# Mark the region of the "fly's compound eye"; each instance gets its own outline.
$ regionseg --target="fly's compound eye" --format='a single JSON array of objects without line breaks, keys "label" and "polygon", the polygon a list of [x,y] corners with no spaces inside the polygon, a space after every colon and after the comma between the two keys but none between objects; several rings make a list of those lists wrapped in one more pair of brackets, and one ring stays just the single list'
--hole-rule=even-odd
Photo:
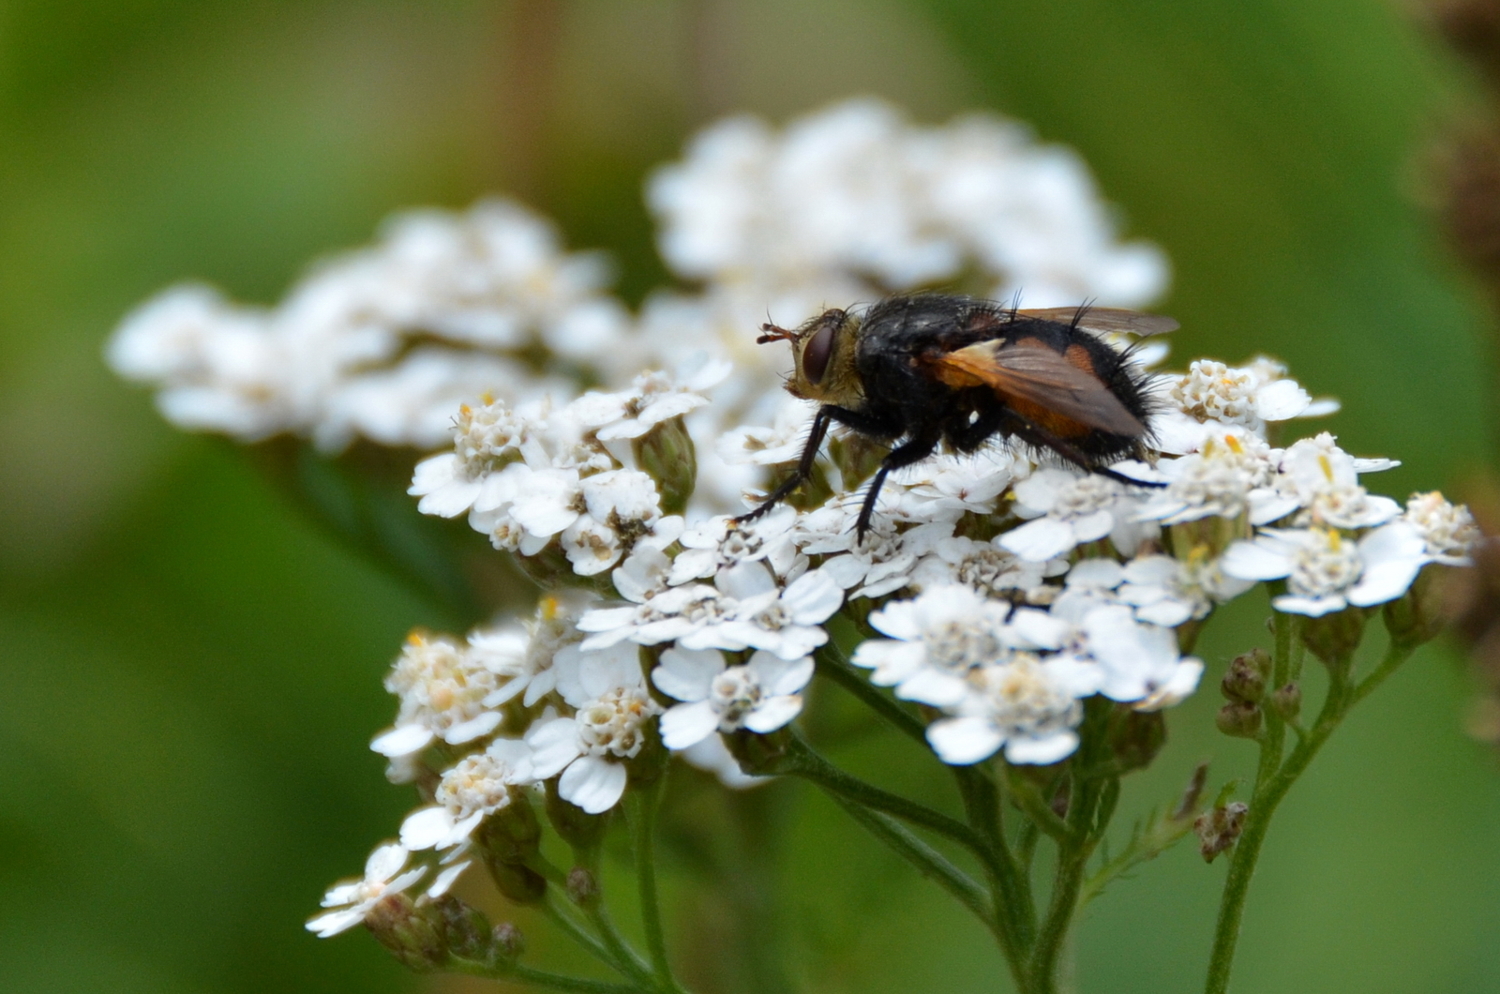
[{"label": "fly's compound eye", "polygon": [[832,350],[837,325],[825,322],[812,336],[802,353],[802,371],[807,380],[815,385],[819,383],[825,374]]}]

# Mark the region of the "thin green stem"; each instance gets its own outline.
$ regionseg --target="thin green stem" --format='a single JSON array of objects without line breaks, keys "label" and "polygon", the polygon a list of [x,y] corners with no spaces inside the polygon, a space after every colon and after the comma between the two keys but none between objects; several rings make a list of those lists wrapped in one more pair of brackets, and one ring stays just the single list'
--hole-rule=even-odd
[{"label": "thin green stem", "polygon": [[894,728],[926,747],[926,728],[921,720],[868,681],[868,675],[852,665],[831,642],[817,651],[815,657],[817,674],[824,676],[854,696]]},{"label": "thin green stem", "polygon": [[1038,792],[1035,786],[1015,767],[1004,764],[1007,788],[1013,798],[1030,820],[1043,832],[1060,843],[1069,837],[1071,830],[1067,824]]},{"label": "thin green stem", "polygon": [[1035,905],[1029,881],[1005,836],[999,792],[994,781],[973,767],[954,767],[953,771],[970,825],[990,847],[991,859],[985,863],[995,902],[997,920],[1007,931],[1011,948],[1023,951],[1030,946],[1035,928]]},{"label": "thin green stem", "polygon": [[542,904],[542,910],[547,917],[571,938],[597,959],[622,974],[629,975],[629,971],[618,961],[610,950],[592,933],[573,917],[569,911],[557,902],[554,889],[549,889]]},{"label": "thin green stem", "polygon": [[1104,826],[1095,826],[1096,814],[1104,785],[1095,780],[1084,779],[1074,784],[1066,825],[1069,834],[1059,842],[1057,866],[1048,911],[1042,920],[1032,952],[1030,968],[1031,990],[1034,994],[1053,994],[1057,989],[1058,963],[1066,941],[1073,917],[1078,907],[1088,861]]},{"label": "thin green stem", "polygon": [[681,990],[672,973],[667,954],[655,873],[654,830],[662,778],[658,778],[629,795],[629,818],[633,836],[633,845],[642,919],[651,966],[659,985],[666,991],[677,992]]},{"label": "thin green stem", "polygon": [[[618,929],[609,913],[602,890],[578,905],[593,926],[601,942],[622,972],[642,988],[653,990],[658,988],[657,981],[644,960],[630,946]],[[602,882],[597,848],[585,849],[575,849],[575,856],[579,865],[591,875],[597,888]]]},{"label": "thin green stem", "polygon": [[982,838],[969,826],[929,807],[883,790],[833,765],[799,738],[793,737],[790,742],[786,765],[780,772],[808,779],[826,791],[885,814],[891,815],[944,836],[973,852],[981,861],[992,862],[994,857]]},{"label": "thin green stem", "polygon": [[891,818],[839,794],[830,793],[830,797],[853,818],[895,852],[914,866],[920,873],[936,882],[951,894],[993,932],[998,932],[998,926],[991,912],[988,897],[981,886],[942,855]]},{"label": "thin green stem", "polygon": [[1409,657],[1414,647],[1390,644],[1380,665],[1356,688],[1350,678],[1350,659],[1340,659],[1329,666],[1330,684],[1327,696],[1316,721],[1282,764],[1265,778],[1258,777],[1241,836],[1235,844],[1221,902],[1205,990],[1207,994],[1223,994],[1227,991],[1248,891],[1273,815],[1293,784],[1299,778],[1356,702],[1364,698]]}]

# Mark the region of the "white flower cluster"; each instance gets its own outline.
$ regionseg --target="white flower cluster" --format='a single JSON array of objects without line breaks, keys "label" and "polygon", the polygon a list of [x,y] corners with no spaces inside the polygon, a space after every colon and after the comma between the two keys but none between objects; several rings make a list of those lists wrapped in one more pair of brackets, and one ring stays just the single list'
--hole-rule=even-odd
[{"label": "white flower cluster", "polygon": [[[489,392],[510,397],[543,395],[549,388],[572,390],[564,376],[570,363],[594,367],[600,357],[616,356],[630,318],[623,306],[604,293],[609,269],[599,255],[564,254],[551,225],[510,201],[487,200],[460,214],[424,210],[398,215],[387,223],[377,246],[328,259],[314,269],[273,309],[234,306],[208,287],[189,285],[168,290],[128,316],[109,344],[107,357],[118,374],[158,387],[158,404],[167,419],[188,430],[220,432],[250,443],[284,432],[310,438],[324,451],[339,451],[359,436],[381,445],[427,448],[442,442],[458,404]],[[555,357],[556,379],[538,378],[521,358],[522,351],[539,346]]]}]

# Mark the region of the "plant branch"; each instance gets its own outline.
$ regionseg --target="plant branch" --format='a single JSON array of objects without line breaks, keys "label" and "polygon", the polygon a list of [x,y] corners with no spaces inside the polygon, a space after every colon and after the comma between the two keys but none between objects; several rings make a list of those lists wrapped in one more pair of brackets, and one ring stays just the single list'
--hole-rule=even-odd
[{"label": "plant branch", "polygon": [[663,990],[677,992],[681,990],[672,973],[668,960],[656,881],[654,850],[654,830],[662,779],[658,778],[629,795],[629,818],[635,854],[635,866],[639,890],[641,913],[652,970]]},{"label": "plant branch", "polygon": [[920,719],[869,682],[867,675],[852,665],[830,641],[816,652],[816,674],[826,677],[854,696],[894,728],[928,748],[925,725]]}]

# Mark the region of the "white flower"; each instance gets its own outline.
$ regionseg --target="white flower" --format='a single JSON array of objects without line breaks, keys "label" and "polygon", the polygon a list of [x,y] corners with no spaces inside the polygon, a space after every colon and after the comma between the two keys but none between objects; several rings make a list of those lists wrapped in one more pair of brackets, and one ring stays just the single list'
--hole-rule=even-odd
[{"label": "white flower", "polygon": [[574,626],[578,617],[598,600],[597,596],[581,591],[567,590],[541,597],[535,617],[525,628],[512,624],[496,629],[474,631],[468,638],[471,654],[496,676],[501,684],[485,698],[485,705],[496,709],[521,694],[523,706],[529,708],[556,688],[560,655],[564,665],[577,665],[578,644],[585,636]]},{"label": "white flower", "polygon": [[862,539],[852,526],[857,509],[845,507],[836,496],[827,506],[802,518],[800,544],[804,554],[827,556],[820,570],[841,587],[852,591],[850,597],[881,597],[909,585],[918,560],[932,551],[938,543],[952,535],[956,513],[945,520],[930,522],[901,532],[889,516],[877,515]]},{"label": "white flower", "polygon": [[1281,458],[1276,488],[1294,500],[1302,510],[1292,522],[1297,525],[1323,525],[1346,529],[1368,528],[1389,521],[1401,511],[1399,505],[1388,497],[1370,495],[1358,482],[1359,462],[1337,446],[1332,435],[1326,432],[1312,438],[1300,440],[1289,447]]},{"label": "white flower", "polygon": [[1253,581],[1224,576],[1218,560],[1191,554],[1184,561],[1161,555],[1141,556],[1125,564],[1121,584],[1116,592],[1120,601],[1132,606],[1137,620],[1174,629],[1188,620],[1205,618],[1215,603],[1229,600],[1253,587]]},{"label": "white flower", "polygon": [[1262,356],[1245,367],[1236,368],[1208,359],[1194,361],[1185,375],[1160,377],[1169,406],[1152,419],[1152,429],[1159,450],[1177,454],[1196,451],[1213,432],[1212,425],[1235,425],[1264,436],[1267,423],[1302,417],[1317,417],[1333,413],[1339,408],[1336,400],[1313,401],[1297,382],[1285,377],[1286,367]]},{"label": "white flower", "polygon": [[530,776],[539,782],[561,774],[558,784],[559,795],[589,813],[598,814],[613,807],[623,794],[629,774],[622,762],[638,755],[645,741],[644,725],[662,710],[647,694],[634,647],[627,644],[602,652],[585,651],[567,660],[558,659],[558,690],[575,714],[539,721],[529,729],[524,740],[533,751]]},{"label": "white flower", "polygon": [[675,641],[683,648],[742,650],[749,648],[765,649],[789,660],[804,656],[828,640],[820,625],[843,605],[842,590],[818,569],[804,574],[781,590],[770,571],[762,562],[743,562],[718,574],[714,586],[688,584],[659,591],[635,606],[591,610],[577,623],[580,630],[594,633],[581,646],[586,650],[609,647],[627,639],[646,646]]},{"label": "white flower", "polygon": [[685,530],[679,539],[684,549],[672,562],[669,583],[676,585],[713,576],[742,562],[765,561],[778,576],[785,576],[799,558],[792,530],[798,519],[797,511],[789,506],[783,505],[750,522],[740,522],[730,516],[715,516]]},{"label": "white flower", "polygon": [[695,768],[714,774],[723,785],[733,790],[743,790],[770,782],[774,777],[746,775],[719,735],[709,735],[695,744],[675,753]]},{"label": "white flower", "polygon": [[763,734],[784,726],[802,710],[800,692],[811,678],[815,666],[810,656],[787,660],[762,650],[754,653],[746,664],[727,667],[722,652],[709,650],[692,651],[673,648],[663,653],[660,664],[652,671],[652,681],[661,691],[684,703],[668,709],[661,719],[662,741],[671,750],[687,749],[715,733],[744,729]]},{"label": "white flower", "polygon": [[522,740],[497,738],[483,751],[465,756],[445,772],[434,792],[434,805],[420,809],[407,817],[401,826],[401,842],[409,850],[419,850],[431,848],[446,849],[462,844],[485,817],[509,805],[513,796],[512,786],[529,781],[531,769],[531,748]]},{"label": "white flower", "polygon": [[1447,501],[1439,491],[1416,493],[1409,498],[1403,519],[1413,525],[1422,536],[1428,553],[1433,561],[1453,565],[1468,565],[1471,549],[1483,537],[1471,513],[1465,505],[1455,505]]},{"label": "white flower", "polygon": [[418,867],[402,872],[409,856],[408,849],[397,843],[387,843],[375,848],[367,861],[363,878],[352,879],[336,884],[327,891],[321,903],[323,907],[337,909],[315,916],[306,923],[306,928],[322,938],[330,937],[362,923],[369,911],[385,897],[405,891],[425,874],[426,867]]},{"label": "white flower", "polygon": [[872,683],[896,687],[897,696],[937,706],[955,705],[968,692],[967,677],[977,668],[1006,660],[1014,649],[1056,649],[1062,646],[1069,627],[1040,611],[1023,609],[1013,612],[1007,602],[987,600],[967,586],[932,587],[912,600],[893,601],[869,616],[869,624],[891,638],[867,640],[858,646],[851,660],[855,665],[873,669]]},{"label": "white flower", "polygon": [[968,692],[952,709],[954,716],[937,720],[927,729],[927,738],[940,759],[952,765],[969,765],[987,758],[1003,746],[1007,761],[1019,764],[1048,764],[1060,761],[1076,749],[1079,741],[1074,730],[1083,715],[1078,698],[1094,692],[1093,668],[1066,657],[1041,658],[1030,652],[1015,652],[1002,663],[980,666],[970,675]]},{"label": "white flower", "polygon": [[1138,513],[1139,517],[1169,525],[1193,521],[1210,516],[1233,518],[1248,514],[1255,523],[1267,523],[1290,512],[1279,504],[1279,495],[1270,487],[1277,467],[1273,452],[1263,439],[1248,431],[1227,431],[1205,437],[1198,450],[1180,458],[1162,461],[1157,468],[1168,484],[1165,488],[1150,494]]},{"label": "white flower", "polygon": [[725,463],[770,466],[793,462],[800,457],[806,442],[808,429],[814,408],[813,404],[783,392],[781,401],[776,408],[774,423],[769,427],[743,425],[731,428],[723,433],[716,443],[716,450]]},{"label": "white flower", "polygon": [[503,716],[488,706],[486,700],[499,687],[499,675],[461,645],[448,638],[413,631],[385,682],[386,689],[401,699],[395,728],[375,738],[370,748],[388,757],[408,756],[422,750],[436,738],[457,746],[488,735],[498,727]]},{"label": "white flower", "polygon": [[1424,564],[1430,560],[1420,531],[1406,521],[1395,521],[1377,528],[1356,542],[1336,529],[1317,527],[1303,529],[1264,529],[1253,541],[1238,541],[1227,550],[1221,563],[1225,574],[1247,580],[1287,579],[1288,593],[1272,599],[1276,610],[1318,617],[1351,606],[1366,607],[1392,600],[1404,594]]},{"label": "white flower", "polygon": [[1155,710],[1178,702],[1195,690],[1203,670],[1202,662],[1194,658],[1180,656],[1174,631],[1169,628],[1137,622],[1130,605],[1105,604],[1090,610],[1081,623],[1084,657],[1093,660],[1100,670],[1099,692],[1112,700],[1135,703],[1138,709]]},{"label": "white flower", "polygon": [[469,510],[479,498],[487,477],[498,469],[508,454],[518,452],[523,442],[537,427],[502,402],[490,402],[477,407],[460,405],[453,429],[454,451],[432,457],[418,464],[408,493],[422,498],[417,507],[421,513],[451,518]]},{"label": "white flower", "polygon": [[600,440],[631,439],[643,436],[659,423],[695,410],[710,402],[704,392],[726,379],[732,368],[728,362],[710,359],[701,351],[682,372],[682,381],[663,371],[645,372],[636,377],[630,389],[613,393],[590,392],[573,403],[581,424],[593,429]]},{"label": "white flower", "polygon": [[1123,484],[1097,474],[1084,474],[1073,469],[1044,468],[1014,485],[1016,514],[1032,519],[999,537],[1001,546],[1024,559],[1042,562],[1064,555],[1078,545],[1109,537],[1119,551],[1126,555],[1132,555],[1142,540],[1152,535],[1156,529],[1154,522],[1136,521],[1140,498],[1127,492]]},{"label": "white flower", "polygon": [[644,743],[643,725],[662,710],[640,686],[617,686],[595,697],[581,701],[575,716],[561,717],[533,725],[525,739],[534,751],[532,776],[542,781],[562,773],[557,787],[561,797],[593,815],[613,808],[623,794],[629,774],[621,761],[636,756]]},{"label": "white flower", "polygon": [[1039,594],[1045,577],[1063,572],[1067,565],[1059,561],[1031,562],[1020,558],[1002,548],[994,541],[986,543],[965,537],[950,535],[939,540],[928,554],[924,555],[911,571],[910,585],[918,590],[960,583],[990,598],[1002,598],[1017,591],[1027,598]]}]

